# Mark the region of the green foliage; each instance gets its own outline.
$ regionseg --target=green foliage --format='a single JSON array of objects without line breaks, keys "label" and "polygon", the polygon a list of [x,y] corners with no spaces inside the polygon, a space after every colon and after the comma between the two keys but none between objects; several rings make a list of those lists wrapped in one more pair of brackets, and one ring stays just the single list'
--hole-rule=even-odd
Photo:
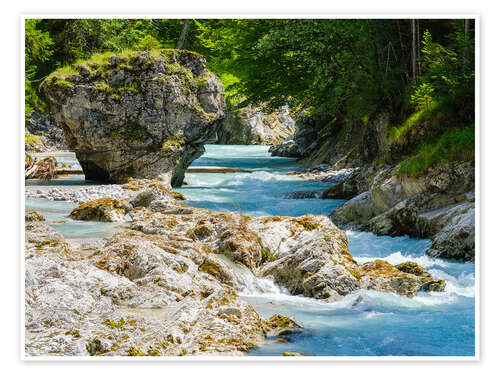
[{"label": "green foliage", "polygon": [[261,259],[262,263],[271,262],[276,260],[277,259],[269,250],[269,249],[262,247],[261,254]]},{"label": "green foliage", "polygon": [[[411,21],[402,19],[200,19],[192,21],[184,47],[207,57],[207,66],[220,77],[225,87],[227,108],[240,108],[249,104],[258,105],[266,104],[268,110],[287,104],[293,111],[306,110],[311,114],[326,155],[328,140],[348,140],[349,126],[363,126],[358,133],[364,134],[370,122],[380,111],[389,112],[394,125],[389,131],[389,142],[421,132],[436,141],[413,144],[407,155],[418,149],[419,153],[401,168],[416,171],[438,162],[435,147],[444,147],[443,160],[458,158],[452,142],[463,145],[463,138],[450,135],[461,131],[474,121],[475,88],[474,21],[470,20],[466,29],[464,20],[419,20],[421,54],[418,60],[417,82],[413,83]],[[43,19],[26,21],[26,114],[34,110],[46,111],[47,107],[37,84],[47,77],[57,77],[56,84],[72,88],[71,75],[78,73],[78,65],[85,63],[94,78],[104,73],[111,55],[125,57],[119,69],[133,68],[133,59],[127,59],[140,51],[148,51],[154,55],[179,53],[173,50],[182,30],[184,19]],[[206,84],[206,77],[194,78],[192,73],[179,64],[174,63],[167,66],[167,72],[201,87]],[[110,87],[106,84],[96,84],[97,89],[110,93],[116,101],[126,92],[139,92],[140,83],[132,83],[125,87]],[[445,121],[431,129],[418,127],[437,123],[432,118],[444,110],[455,115],[454,121]],[[134,128],[130,137],[141,137],[141,130]]]},{"label": "green foliage", "polygon": [[[431,167],[445,162],[474,159],[474,125],[465,126],[474,122],[475,102],[474,41],[473,35],[469,30],[466,35],[463,21],[461,22],[452,22],[452,31],[447,35],[446,46],[433,40],[431,33],[427,30],[423,33],[421,66],[422,72],[410,100],[417,110],[404,121],[401,126],[393,127],[389,132],[390,143],[394,140],[413,148],[408,152],[413,152],[411,157],[401,163],[399,169],[400,173],[415,175],[421,174]],[[415,148],[415,139],[418,143]]]},{"label": "green foliage", "polygon": [[389,140],[405,136],[408,131],[415,127],[421,126],[422,122],[431,118],[439,112],[439,107],[437,101],[431,101],[429,106],[425,106],[416,112],[413,113],[407,118],[403,121],[402,125],[393,127],[389,129]]},{"label": "green foliage", "polygon": [[284,104],[301,105],[332,114],[345,114],[354,104],[362,101],[366,110],[371,112],[373,104],[397,96],[398,90],[403,83],[394,58],[383,61],[389,66],[386,71],[381,71],[382,55],[375,53],[376,43],[387,50],[392,46],[390,42],[397,30],[397,20],[323,20],[307,19],[297,20],[275,19],[263,20],[221,20],[215,24],[212,20],[198,21],[199,37],[204,47],[209,50],[209,56],[216,72],[227,71],[239,79],[234,86],[246,99],[241,104],[266,102],[271,107],[277,107]]},{"label": "green foliage", "polygon": [[118,323],[113,321],[114,320],[107,320],[103,322],[104,325],[108,325],[109,327],[122,330],[125,323],[125,321],[122,317]]},{"label": "green foliage", "polygon": [[51,57],[53,42],[49,34],[39,29],[40,20],[34,19],[26,19],[25,22],[25,117],[28,118],[34,110],[44,110],[46,107],[45,103],[38,97],[35,84],[37,65],[45,62]]},{"label": "green foliage", "polygon": [[474,160],[475,136],[475,127],[473,125],[460,129],[453,129],[445,133],[436,140],[425,143],[421,146],[416,154],[400,164],[399,169],[399,174],[418,175],[426,171],[433,166],[443,162],[448,162],[464,160]]},{"label": "green foliage", "polygon": [[475,91],[474,38],[469,35],[465,35],[463,29],[460,28],[450,35],[450,44],[448,48],[438,43],[434,42],[429,31],[424,32],[422,44],[424,45],[422,49],[423,59],[422,63],[424,71],[419,80],[420,84],[417,88],[416,93],[422,90],[426,91],[430,95],[435,94],[443,105],[446,105],[455,110],[460,121],[466,122],[470,122],[474,120]]},{"label": "green foliage", "polygon": [[40,136],[28,133],[26,133],[25,136],[25,146],[31,147],[41,144],[41,138]]},{"label": "green foliage", "polygon": [[[99,58],[104,59],[114,54],[127,53],[133,50],[151,50],[165,47],[170,48],[174,47],[182,28],[183,20],[177,19],[27,19],[25,23],[25,75],[26,79],[25,90],[25,105],[26,117],[34,111],[46,112],[48,108],[43,95],[39,90],[38,83],[45,79],[50,73],[58,68],[59,74],[66,75],[76,73],[72,67],[78,65],[78,61],[90,59],[99,64]],[[187,46],[191,43],[188,39]]]},{"label": "green foliage", "polygon": [[428,83],[425,82],[416,88],[414,93],[411,97],[411,101],[414,106],[419,110],[426,109],[424,110],[429,110],[431,103],[432,105],[433,98],[432,96],[434,92],[434,88]]},{"label": "green foliage", "polygon": [[157,50],[162,48],[162,47],[161,43],[152,36],[150,35],[145,35],[138,43],[138,48],[145,51]]}]

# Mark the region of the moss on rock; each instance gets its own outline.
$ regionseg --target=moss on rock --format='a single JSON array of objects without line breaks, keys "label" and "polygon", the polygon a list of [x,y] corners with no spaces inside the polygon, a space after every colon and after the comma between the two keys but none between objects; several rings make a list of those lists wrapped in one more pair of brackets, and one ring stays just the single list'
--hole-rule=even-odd
[{"label": "moss on rock", "polygon": [[414,262],[409,261],[396,265],[396,267],[399,271],[412,274],[418,276],[422,275],[425,271],[423,267],[419,266],[418,264]]},{"label": "moss on rock", "polygon": [[31,211],[25,214],[25,221],[28,222],[34,222],[45,221],[45,219],[43,215],[42,215],[37,211]]},{"label": "moss on rock", "polygon": [[106,222],[125,221],[125,214],[129,211],[130,207],[124,203],[118,200],[109,198],[102,198],[84,203],[75,209],[70,213],[70,217],[76,220],[95,221]]},{"label": "moss on rock", "polygon": [[184,172],[188,165],[203,152],[203,144],[215,136],[218,121],[225,117],[224,88],[219,79],[207,69],[205,58],[199,54],[178,50],[156,50],[152,51],[125,51],[121,53],[105,53],[93,55],[87,61],[78,61],[71,66],[59,69],[48,76],[40,87],[50,101],[56,120],[62,128],[68,129],[68,146],[75,151],[87,179],[106,182],[123,183],[129,177],[155,178],[161,176],[166,180],[171,179],[173,185],[181,185]]}]

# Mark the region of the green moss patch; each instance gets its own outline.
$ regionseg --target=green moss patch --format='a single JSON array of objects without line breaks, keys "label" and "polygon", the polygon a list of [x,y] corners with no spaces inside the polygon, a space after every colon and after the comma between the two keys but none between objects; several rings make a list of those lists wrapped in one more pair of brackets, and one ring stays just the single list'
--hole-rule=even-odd
[{"label": "green moss patch", "polygon": [[413,176],[419,176],[433,166],[447,162],[460,161],[473,161],[475,154],[475,127],[472,125],[465,128],[453,129],[448,131],[436,139],[425,143],[419,148],[415,155],[400,163],[398,173]]}]

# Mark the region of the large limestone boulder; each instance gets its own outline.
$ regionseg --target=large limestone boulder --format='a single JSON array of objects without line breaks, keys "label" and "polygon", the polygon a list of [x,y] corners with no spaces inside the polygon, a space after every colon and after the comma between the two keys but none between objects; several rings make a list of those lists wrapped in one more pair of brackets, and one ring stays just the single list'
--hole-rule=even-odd
[{"label": "large limestone boulder", "polygon": [[185,168],[204,152],[203,144],[215,138],[217,130],[225,115],[224,87],[218,78],[206,69],[206,60],[200,55],[180,50],[163,50],[155,53],[139,52],[92,59],[69,70],[56,71],[42,83],[42,89],[50,100],[55,121],[63,130],[69,148],[75,151],[87,179],[120,183],[125,182],[129,177],[150,178],[162,177],[166,182],[176,186],[182,184]]},{"label": "large limestone boulder", "polygon": [[286,217],[275,217],[256,219],[248,225],[258,236],[263,246],[269,253],[268,262],[264,263],[260,270],[261,275],[271,277],[279,284],[286,286],[292,294],[303,294],[304,296],[333,301],[337,300],[359,288],[357,264],[348,251],[348,241],[345,232],[340,230],[325,216],[306,215],[298,218]]}]

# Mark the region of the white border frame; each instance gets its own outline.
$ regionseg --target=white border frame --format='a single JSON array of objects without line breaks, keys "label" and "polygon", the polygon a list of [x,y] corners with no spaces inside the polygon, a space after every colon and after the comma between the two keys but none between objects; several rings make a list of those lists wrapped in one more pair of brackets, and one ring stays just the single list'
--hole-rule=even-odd
[{"label": "white border frame", "polygon": [[24,113],[25,57],[24,53],[25,29],[25,20],[32,18],[50,18],[97,19],[101,18],[116,19],[128,18],[133,19],[155,18],[176,19],[190,18],[207,19],[247,19],[252,18],[285,19],[291,18],[302,19],[407,19],[411,18],[424,19],[475,19],[475,25],[475,250],[475,356],[316,356],[306,357],[254,356],[185,356],[139,357],[111,356],[107,357],[83,356],[28,356],[25,352],[25,262],[24,256],[25,242],[25,224],[24,220],[25,204],[25,182],[23,173],[19,172],[19,181],[24,193],[20,195],[20,246],[19,257],[20,275],[19,286],[20,322],[19,327],[20,343],[19,352],[21,361],[32,362],[150,362],[267,362],[384,362],[479,362],[481,351],[481,326],[480,313],[482,282],[481,271],[481,230],[480,226],[481,208],[481,181],[480,177],[481,155],[480,145],[481,127],[480,118],[481,106],[480,102],[481,86],[480,75],[481,69],[480,48],[481,30],[480,15],[476,13],[429,14],[423,13],[368,14],[316,13],[285,13],[275,14],[269,12],[241,14],[207,13],[154,13],[134,14],[113,12],[113,14],[101,13],[97,14],[45,13],[24,13],[19,16],[19,59],[20,63],[19,78],[19,161],[24,161]]}]

